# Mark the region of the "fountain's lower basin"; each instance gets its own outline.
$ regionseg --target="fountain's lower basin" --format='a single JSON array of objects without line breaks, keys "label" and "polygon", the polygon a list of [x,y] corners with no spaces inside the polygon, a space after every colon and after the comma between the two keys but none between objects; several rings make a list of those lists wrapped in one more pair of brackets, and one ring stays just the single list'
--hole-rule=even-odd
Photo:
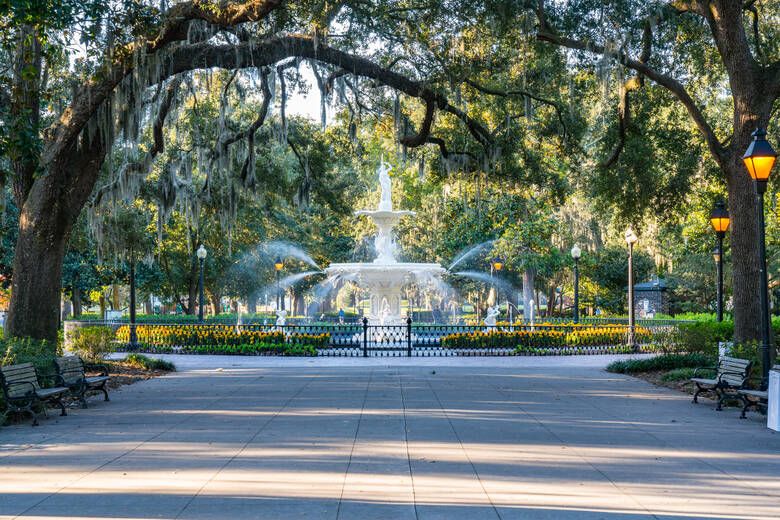
[{"label": "fountain's lower basin", "polygon": [[[433,278],[438,278],[447,271],[439,263],[402,263],[334,263],[324,270],[327,275],[340,275],[348,280],[354,281],[358,286],[367,290],[370,298],[370,309],[368,317],[371,324],[390,325],[404,324],[404,318],[401,312],[401,289],[403,285],[416,281],[422,281]],[[386,302],[387,310],[383,312]]]}]

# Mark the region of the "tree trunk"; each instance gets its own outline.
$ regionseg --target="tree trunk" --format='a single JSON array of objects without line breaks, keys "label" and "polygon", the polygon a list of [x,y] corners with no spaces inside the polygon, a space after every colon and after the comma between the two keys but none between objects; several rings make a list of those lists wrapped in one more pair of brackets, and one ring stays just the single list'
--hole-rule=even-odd
[{"label": "tree trunk", "polygon": [[143,305],[145,314],[150,315],[154,314],[153,313],[152,296],[150,293],[144,300]]},{"label": "tree trunk", "polygon": [[523,318],[526,320],[530,320],[533,313],[532,309],[534,308],[534,290],[535,270],[531,268],[527,268],[523,273]]},{"label": "tree trunk", "polygon": [[212,315],[215,316],[221,313],[221,295],[212,293],[210,296],[210,299],[212,307]]},{"label": "tree trunk", "polygon": [[255,294],[252,294],[247,297],[247,312],[250,314],[256,314],[257,310],[257,298]]},{"label": "tree trunk", "polygon": [[20,209],[18,238],[15,250],[12,290],[6,332],[8,336],[30,337],[55,342],[59,325],[59,304],[62,285],[62,270],[65,247],[76,220],[96,181],[105,153],[98,143],[101,138],[98,131],[91,150],[78,151],[73,148],[66,159],[51,164],[46,174],[36,178],[23,205]]},{"label": "tree trunk", "polygon": [[73,312],[73,317],[77,318],[81,315],[82,311],[82,304],[81,300],[80,289],[75,286],[72,290],[72,297],[71,297]]},{"label": "tree trunk", "polygon": [[120,310],[121,308],[120,301],[119,284],[115,282],[112,285],[112,306],[113,310]]}]

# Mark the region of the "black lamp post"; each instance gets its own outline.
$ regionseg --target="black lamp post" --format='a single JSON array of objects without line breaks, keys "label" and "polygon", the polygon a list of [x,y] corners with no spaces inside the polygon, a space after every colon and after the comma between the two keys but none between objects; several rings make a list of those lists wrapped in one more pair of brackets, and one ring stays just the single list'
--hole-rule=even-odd
[{"label": "black lamp post", "polygon": [[571,255],[574,260],[574,305],[573,322],[578,324],[579,320],[579,292],[578,287],[579,283],[578,272],[578,261],[581,256],[581,250],[576,243],[571,250]]},{"label": "black lamp post", "polygon": [[207,255],[207,251],[202,243],[196,253],[200,265],[199,288],[199,313],[198,315],[200,324],[203,322],[204,298],[204,289],[203,285],[204,273],[204,261]]},{"label": "black lamp post", "polygon": [[130,298],[129,311],[130,315],[129,338],[128,349],[133,351],[138,350],[139,346],[137,341],[136,320],[136,302],[135,279],[135,256],[133,251],[131,249],[130,260]]},{"label": "black lamp post", "polygon": [[[495,273],[500,272],[502,268],[504,263],[501,257],[498,256],[493,259],[492,264]],[[500,301],[499,294],[499,289],[494,278],[493,282],[495,294],[496,305],[498,306]],[[507,310],[510,308],[507,304]]]},{"label": "black lamp post", "polygon": [[762,374],[763,378],[768,378],[770,363],[770,335],[768,293],[768,280],[766,266],[765,231],[764,216],[764,194],[766,190],[769,177],[777,155],[766,138],[766,132],[759,127],[752,134],[754,138],[743,156],[743,160],[753,181],[759,202],[758,217],[760,260],[761,334],[761,342]]},{"label": "black lamp post", "polygon": [[717,249],[713,253],[717,268],[717,321],[721,322],[723,318],[723,312],[722,307],[723,301],[723,240],[730,223],[730,218],[723,202],[717,202],[712,211],[710,217],[710,221],[716,233],[718,241]]},{"label": "black lamp post", "polygon": [[[284,310],[284,297],[280,291],[280,273],[284,266],[283,262],[279,256],[274,265],[276,271],[277,293],[277,309]],[[281,300],[281,305],[279,304]]]},{"label": "black lamp post", "polygon": [[634,348],[636,347],[635,343],[634,294],[633,257],[633,245],[637,242],[638,238],[634,230],[630,227],[624,232],[624,237],[629,247],[628,278],[628,305],[629,311],[628,322],[627,346]]}]

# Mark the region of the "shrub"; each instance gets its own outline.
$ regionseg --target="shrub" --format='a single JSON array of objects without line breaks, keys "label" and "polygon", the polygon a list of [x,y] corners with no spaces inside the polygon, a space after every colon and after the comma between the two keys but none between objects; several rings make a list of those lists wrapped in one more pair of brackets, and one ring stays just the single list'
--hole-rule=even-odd
[{"label": "shrub", "polygon": [[151,358],[141,354],[131,353],[122,361],[129,365],[150,370],[176,371],[175,365],[171,362],[157,358]]},{"label": "shrub", "polygon": [[617,373],[634,373],[677,369],[682,368],[694,368],[702,366],[713,366],[717,363],[714,358],[700,353],[688,353],[684,354],[666,354],[646,359],[637,359],[616,361],[608,365],[606,371]]},{"label": "shrub", "polygon": [[663,374],[660,379],[663,381],[671,382],[682,381],[687,380],[693,377],[694,368],[682,368],[674,369]]},{"label": "shrub", "polygon": [[[53,361],[57,353],[56,347],[53,343],[29,338],[22,338],[12,337],[5,339],[0,339],[0,366],[17,364],[29,362],[33,362],[40,374],[50,374],[54,372]],[[6,408],[2,394],[0,394],[0,412]]]},{"label": "shrub", "polygon": [[71,334],[72,348],[85,359],[91,362],[100,360],[108,353],[113,352],[114,348],[112,343],[115,338],[115,334],[114,330],[108,327],[88,327],[74,330]]},{"label": "shrub", "polygon": [[733,321],[725,320],[722,322],[718,322],[713,318],[709,319],[701,320],[692,323],[679,324],[679,342],[680,348],[686,352],[694,352],[705,353],[711,355],[717,355],[717,346],[718,342],[726,342],[731,341],[733,337],[734,325]]}]

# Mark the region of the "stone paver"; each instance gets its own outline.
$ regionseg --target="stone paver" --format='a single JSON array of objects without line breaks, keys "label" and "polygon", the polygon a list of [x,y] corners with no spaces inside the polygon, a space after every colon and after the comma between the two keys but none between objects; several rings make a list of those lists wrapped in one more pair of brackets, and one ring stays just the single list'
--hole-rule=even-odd
[{"label": "stone paver", "polygon": [[94,398],[87,410],[75,409],[65,418],[52,417],[36,429],[25,423],[0,429],[0,518],[245,519],[607,519],[777,519],[780,515],[780,436],[766,429],[757,413],[741,422],[735,409],[717,413],[709,401],[693,406],[687,396],[602,370],[609,357],[428,359],[298,359],[177,356],[178,373],[114,391],[110,403]]}]

